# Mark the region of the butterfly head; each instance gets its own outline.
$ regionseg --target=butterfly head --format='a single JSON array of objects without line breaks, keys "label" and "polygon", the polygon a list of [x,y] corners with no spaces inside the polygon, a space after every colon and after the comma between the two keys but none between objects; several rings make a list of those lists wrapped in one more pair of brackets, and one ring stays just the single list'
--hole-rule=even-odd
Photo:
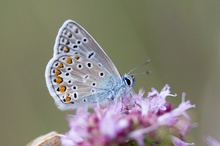
[{"label": "butterfly head", "polygon": [[134,86],[135,80],[134,76],[132,75],[126,74],[122,76],[122,80],[125,86],[131,88]]}]

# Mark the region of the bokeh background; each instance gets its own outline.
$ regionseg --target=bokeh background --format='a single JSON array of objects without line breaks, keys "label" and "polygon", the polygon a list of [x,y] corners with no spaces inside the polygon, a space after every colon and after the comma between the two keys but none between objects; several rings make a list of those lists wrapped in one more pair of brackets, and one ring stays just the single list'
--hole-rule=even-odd
[{"label": "bokeh background", "polygon": [[88,1],[65,0],[61,1],[46,0],[12,1],[1,0],[0,5],[0,66],[2,67],[0,71],[0,79],[1,83],[0,88],[0,127],[1,131],[0,136],[0,145],[8,146],[17,145],[24,145],[36,137],[54,130],[62,133],[68,130],[68,126],[65,117],[67,113],[59,111],[56,107],[53,100],[50,96],[46,87],[44,75],[45,67],[52,55],[54,42],[59,28],[66,19],[70,19],[74,20],[83,26],[96,40],[104,49],[122,74],[127,72],[134,67],[142,63],[147,59],[151,59],[151,64],[137,71],[151,70],[153,74],[145,76],[137,76],[135,91],[144,86],[148,92],[152,86],[159,90],[167,83],[171,86],[171,92],[179,94],[178,98],[174,99],[172,102],[176,103],[181,101],[181,92],[187,92],[186,98],[197,105],[197,108],[189,111],[192,117],[192,122],[198,122],[198,127],[192,130],[186,140],[190,142],[194,141],[197,145],[201,146],[205,145],[202,139],[209,134],[220,141],[220,38],[220,0],[193,0],[176,1],[172,0],[151,1],[145,0],[136,1],[130,0],[117,1],[119,0],[103,1],[98,0]]}]

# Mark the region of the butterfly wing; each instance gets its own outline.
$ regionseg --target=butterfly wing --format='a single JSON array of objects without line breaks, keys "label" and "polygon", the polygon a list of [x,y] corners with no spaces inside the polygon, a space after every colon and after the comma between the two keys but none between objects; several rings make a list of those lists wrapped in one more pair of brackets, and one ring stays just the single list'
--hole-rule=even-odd
[{"label": "butterfly wing", "polygon": [[111,93],[109,94],[110,88],[114,87],[118,85],[120,81],[120,76],[117,70],[112,62],[102,49],[88,33],[79,25],[71,20],[67,20],[60,29],[57,36],[54,48],[54,55],[47,65],[45,74],[47,86],[49,91],[51,95],[54,99],[59,109],[64,110],[72,109],[76,108],[80,106],[91,106],[98,103],[105,101]]},{"label": "butterfly wing", "polygon": [[59,109],[65,110],[72,109],[82,106],[91,106],[95,104],[103,102],[108,96],[106,90],[113,86],[117,85],[117,81],[105,68],[101,67],[97,64],[80,55],[61,55],[56,56],[51,59],[47,66],[46,71],[46,78],[47,86],[51,95],[54,99]]},{"label": "butterfly wing", "polygon": [[60,29],[56,38],[56,40],[54,48],[54,56],[58,55],[59,54],[76,54],[78,53],[97,63],[101,66],[106,67],[106,68],[109,72],[111,74],[117,77],[121,77],[117,69],[111,60],[100,46],[93,38],[85,29],[75,22],[71,20],[66,20]]}]

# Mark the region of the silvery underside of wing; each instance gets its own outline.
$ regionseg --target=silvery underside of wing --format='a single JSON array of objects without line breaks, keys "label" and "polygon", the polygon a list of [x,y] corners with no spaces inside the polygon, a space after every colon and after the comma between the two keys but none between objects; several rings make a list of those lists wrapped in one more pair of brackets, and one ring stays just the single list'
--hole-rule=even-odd
[{"label": "silvery underside of wing", "polygon": [[107,97],[109,96],[108,91],[112,90],[111,88],[116,86],[119,84],[120,78],[116,78],[110,74],[106,69],[98,65],[97,63],[90,60],[78,54],[76,55],[58,55],[52,58],[48,64],[46,71],[47,85],[51,95],[52,95],[60,109],[73,109],[82,106],[88,106],[103,102],[108,100]]},{"label": "silvery underside of wing", "polygon": [[79,54],[94,62],[95,62],[106,69],[109,73],[113,75],[113,76],[120,77],[120,75],[117,69],[113,63],[104,51],[99,45],[93,38],[85,29],[75,22],[71,20],[67,20],[60,29],[57,36],[56,41],[56,43],[54,47],[54,57],[58,54]]}]

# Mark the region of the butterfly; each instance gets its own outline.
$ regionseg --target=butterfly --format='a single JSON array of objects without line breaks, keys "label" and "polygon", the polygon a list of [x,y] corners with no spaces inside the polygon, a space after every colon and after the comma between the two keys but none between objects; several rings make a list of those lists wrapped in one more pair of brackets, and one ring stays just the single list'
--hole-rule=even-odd
[{"label": "butterfly", "polygon": [[127,94],[129,94],[133,91],[132,88],[134,84],[134,76],[129,74],[125,74],[121,76],[118,71],[114,64],[97,42],[93,38],[84,28],[75,22],[71,20],[66,20],[60,29],[57,35],[54,47],[54,51],[52,59],[47,63],[45,74],[46,84],[50,94],[53,98],[57,106],[60,110],[68,110],[75,109],[81,107],[90,107],[94,106],[98,104],[107,103],[118,99]]}]

